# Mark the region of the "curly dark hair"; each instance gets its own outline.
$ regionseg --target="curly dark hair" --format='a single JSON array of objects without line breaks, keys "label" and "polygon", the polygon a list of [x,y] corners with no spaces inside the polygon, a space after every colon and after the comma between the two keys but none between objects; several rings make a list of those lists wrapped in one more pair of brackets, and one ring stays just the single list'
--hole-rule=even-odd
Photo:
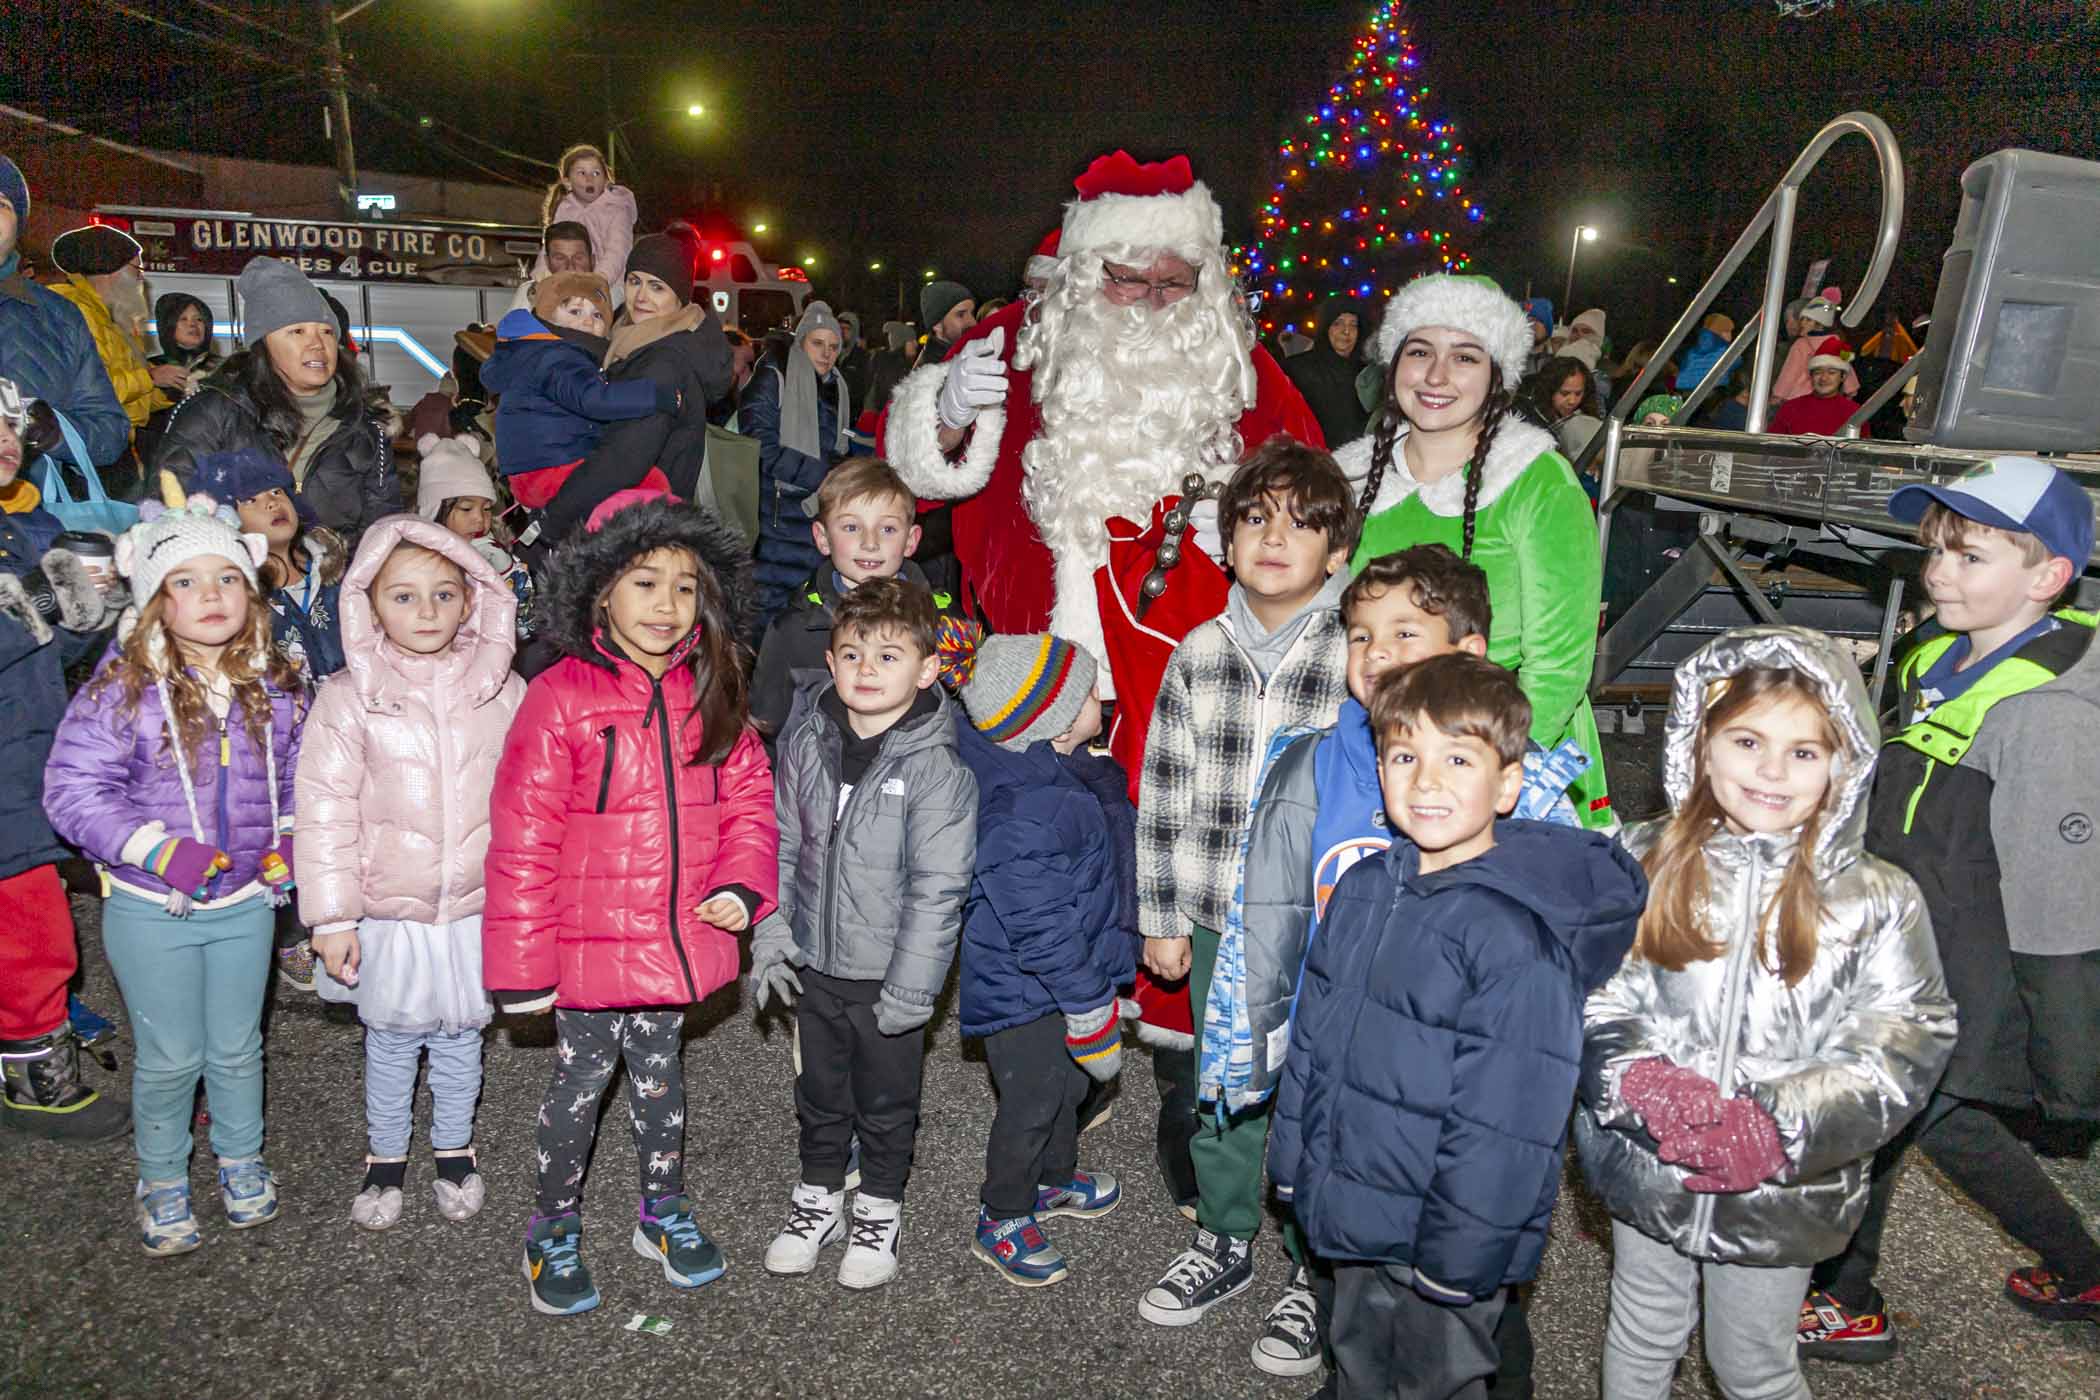
[{"label": "curly dark hair", "polygon": [[1602,417],[1598,396],[1596,375],[1581,360],[1565,355],[1550,358],[1523,380],[1516,392],[1516,399],[1521,409],[1540,426],[1552,430],[1560,420],[1552,408],[1552,399],[1571,375],[1579,374],[1583,381],[1583,396],[1576,412]]}]

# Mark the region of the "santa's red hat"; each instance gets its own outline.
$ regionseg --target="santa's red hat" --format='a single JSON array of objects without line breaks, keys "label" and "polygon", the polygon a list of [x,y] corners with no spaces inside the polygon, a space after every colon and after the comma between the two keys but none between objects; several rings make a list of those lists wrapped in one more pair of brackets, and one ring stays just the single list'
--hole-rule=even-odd
[{"label": "santa's red hat", "polygon": [[1061,229],[1053,228],[1039,242],[1026,264],[1024,276],[1030,280],[1049,278],[1054,274],[1060,260],[1059,254]]},{"label": "santa's red hat", "polygon": [[1186,155],[1163,162],[1139,162],[1124,150],[1097,157],[1074,183],[1079,197],[1068,205],[1058,243],[1059,257],[1110,249],[1174,253],[1200,261],[1222,247],[1222,215],[1205,184],[1195,179]]}]

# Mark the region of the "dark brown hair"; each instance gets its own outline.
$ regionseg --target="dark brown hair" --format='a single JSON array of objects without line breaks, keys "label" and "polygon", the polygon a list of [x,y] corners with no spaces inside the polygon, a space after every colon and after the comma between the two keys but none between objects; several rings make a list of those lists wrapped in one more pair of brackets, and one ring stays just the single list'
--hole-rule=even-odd
[{"label": "dark brown hair", "polygon": [[872,641],[887,632],[900,634],[914,645],[922,658],[934,654],[940,615],[929,590],[922,584],[899,577],[867,579],[845,594],[835,608],[829,643],[834,647],[850,636]]},{"label": "dark brown hair", "polygon": [[1347,478],[1330,454],[1280,433],[1269,438],[1234,474],[1225,488],[1219,504],[1219,528],[1227,535],[1268,497],[1284,502],[1295,519],[1326,534],[1327,552],[1353,553],[1360,533],[1361,515],[1353,501]]},{"label": "dark brown hair", "polygon": [[2051,556],[2049,549],[2035,534],[1994,526],[1968,518],[1936,500],[1927,507],[1918,524],[1918,536],[1921,544],[1955,550],[1962,549],[1973,534],[2004,539],[2020,547],[2022,564],[2027,567],[2034,567],[2047,561]]},{"label": "dark brown hair", "polygon": [[[1505,384],[1499,364],[1490,360],[1488,388],[1481,414],[1482,427],[1471,456],[1463,467],[1465,483],[1462,519],[1462,558],[1471,559],[1481,476],[1499,429],[1514,413],[1514,395]],[[1359,512],[1369,514],[1385,474],[1393,462],[1400,426],[1405,421],[1395,387],[1400,356],[1397,352],[1385,375],[1385,395],[1373,436],[1371,464],[1358,505]]]},{"label": "dark brown hair", "polygon": [[1381,750],[1395,732],[1406,734],[1421,720],[1447,735],[1476,738],[1489,745],[1504,766],[1522,761],[1528,745],[1533,710],[1512,672],[1466,653],[1449,653],[1389,671],[1376,683],[1369,708],[1370,723]]},{"label": "dark brown hair", "polygon": [[1443,618],[1453,644],[1475,634],[1489,640],[1492,611],[1485,571],[1458,556],[1442,543],[1428,543],[1382,555],[1368,562],[1342,593],[1339,611],[1346,627],[1356,607],[1397,587],[1408,587],[1413,604],[1427,614]]},{"label": "dark brown hair", "polygon": [[648,555],[664,548],[686,555],[693,562],[696,587],[695,640],[682,662],[693,675],[695,702],[687,717],[687,724],[698,718],[703,742],[688,763],[718,765],[727,758],[747,727],[749,718],[745,655],[748,649],[737,639],[716,572],[691,546],[674,540],[655,544],[634,554],[619,568],[598,595],[595,607],[597,626],[609,628],[607,612],[611,590]]},{"label": "dark brown hair", "polygon": [[[1712,736],[1751,708],[1777,695],[1804,700],[1825,715],[1825,740],[1836,750],[1840,737],[1827,718],[1827,703],[1816,685],[1805,675],[1789,668],[1758,668],[1736,673],[1706,708],[1694,741],[1694,782],[1642,863],[1651,884],[1633,951],[1648,961],[1671,971],[1681,971],[1689,962],[1710,960],[1725,954],[1727,943],[1713,938],[1702,922],[1710,887],[1703,846],[1725,819],[1705,768],[1705,753]],[[1827,800],[1802,826],[1796,855],[1771,903],[1759,916],[1757,957],[1793,987],[1811,970],[1817,951],[1817,931],[1823,912],[1812,856],[1829,806]],[[1777,923],[1776,958],[1771,935]]]}]

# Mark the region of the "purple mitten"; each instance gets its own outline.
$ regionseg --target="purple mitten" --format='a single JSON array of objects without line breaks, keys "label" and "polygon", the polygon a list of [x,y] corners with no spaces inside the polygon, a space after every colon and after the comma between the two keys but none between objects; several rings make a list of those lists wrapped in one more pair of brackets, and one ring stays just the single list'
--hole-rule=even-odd
[{"label": "purple mitten", "polygon": [[1662,1142],[1660,1155],[1664,1161],[1691,1167],[1699,1173],[1684,1180],[1687,1191],[1733,1194],[1749,1191],[1784,1168],[1788,1160],[1775,1123],[1761,1105],[1751,1098],[1732,1098],[1722,1101],[1719,1124],[1688,1130]]},{"label": "purple mitten", "polygon": [[1722,1101],[1718,1086],[1705,1076],[1659,1056],[1642,1060],[1626,1069],[1621,1082],[1621,1093],[1627,1104],[1640,1113],[1650,1132],[1658,1141],[1689,1129],[1710,1126],[1720,1121]]},{"label": "purple mitten", "polygon": [[213,876],[230,864],[227,856],[213,847],[186,837],[168,837],[157,843],[147,854],[141,864],[144,869],[163,880],[174,890],[198,898],[204,897],[204,888]]}]

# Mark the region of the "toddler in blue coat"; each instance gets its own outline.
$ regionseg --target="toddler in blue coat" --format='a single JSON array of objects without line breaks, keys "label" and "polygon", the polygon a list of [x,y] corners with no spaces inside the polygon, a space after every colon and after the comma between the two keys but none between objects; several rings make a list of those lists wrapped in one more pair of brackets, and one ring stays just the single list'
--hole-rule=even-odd
[{"label": "toddler in blue coat", "polygon": [[1103,729],[1095,662],[1085,649],[1048,633],[985,637],[976,625],[947,619],[939,636],[943,678],[956,688],[972,724],[957,728],[959,754],[977,780],[979,843],[963,923],[959,1008],[962,1034],[982,1039],[998,1095],[972,1252],[1016,1286],[1039,1287],[1063,1280],[1067,1263],[1040,1228],[1044,1217],[1099,1218],[1120,1204],[1120,1186],[1108,1173],[1081,1171],[1076,1163],[1079,1117],[1090,1079],[1106,1083],[1121,1069],[1119,991],[1134,979],[1136,946],[1135,813],[1121,766],[1085,748]]},{"label": "toddler in blue coat", "polygon": [[1600,834],[1507,818],[1522,785],[1531,709],[1512,674],[1470,655],[1447,654],[1387,673],[1373,692],[1369,710],[1387,819],[1407,839],[1356,863],[1338,881],[1306,961],[1270,1143],[1270,1174],[1318,1257],[1334,1263],[1335,1288],[1330,1337],[1342,1397],[1482,1394],[1499,1361],[1494,1335],[1507,1287],[1535,1277],[1558,1190],[1567,1125],[1582,1055],[1584,997],[1612,976],[1632,943],[1647,887],[1637,863]]}]

